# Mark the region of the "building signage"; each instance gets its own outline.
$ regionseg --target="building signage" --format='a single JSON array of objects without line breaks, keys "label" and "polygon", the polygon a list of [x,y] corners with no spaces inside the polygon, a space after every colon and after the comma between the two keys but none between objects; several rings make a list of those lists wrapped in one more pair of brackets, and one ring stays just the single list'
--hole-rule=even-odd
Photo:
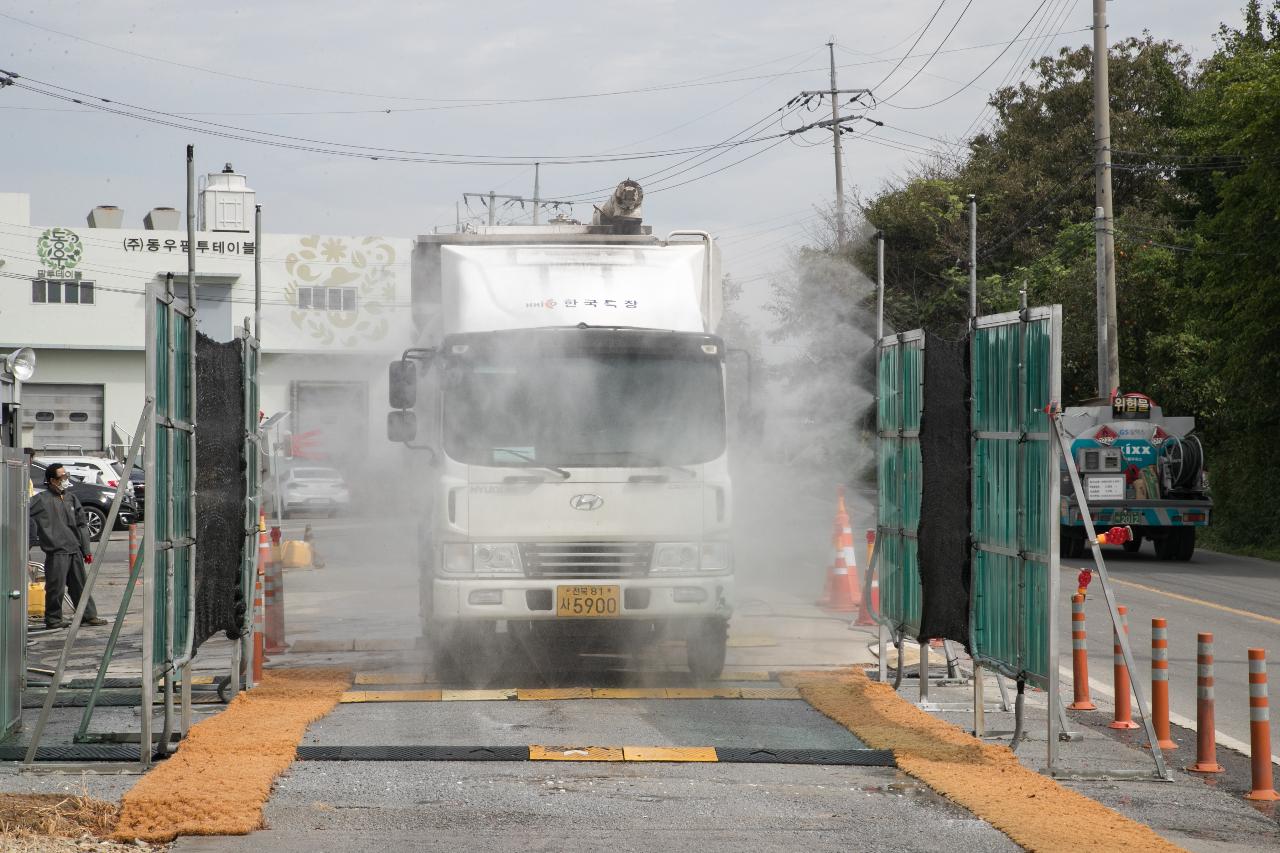
[{"label": "building signage", "polygon": [[[123,249],[127,252],[173,252],[188,253],[189,244],[187,240],[132,237],[122,238]],[[196,253],[206,254],[254,256],[256,249],[255,243],[251,241],[218,241],[196,240]]]}]

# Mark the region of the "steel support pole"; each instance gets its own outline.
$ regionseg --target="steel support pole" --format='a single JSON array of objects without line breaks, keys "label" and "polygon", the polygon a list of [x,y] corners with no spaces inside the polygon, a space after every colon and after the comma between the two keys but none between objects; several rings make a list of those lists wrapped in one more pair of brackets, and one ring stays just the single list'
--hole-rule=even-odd
[{"label": "steel support pole", "polygon": [[532,204],[533,208],[532,213],[532,224],[536,225],[540,224],[540,163],[535,163],[534,186]]},{"label": "steel support pole", "polygon": [[970,326],[971,328],[978,314],[977,299],[977,210],[976,196],[971,193],[968,197],[969,203],[969,310]]},{"label": "steel support pole", "polygon": [[985,709],[983,671],[980,664],[974,661],[972,669],[973,685],[973,737],[981,738],[985,736]]},{"label": "steel support pole", "polygon": [[496,203],[496,195],[494,191],[489,192],[488,219],[488,225],[492,226],[496,224],[496,211],[495,207]]},{"label": "steel support pole", "polygon": [[1109,65],[1106,8],[1106,0],[1093,0],[1093,68],[1095,171],[1095,205],[1103,209],[1101,228],[1101,254],[1104,258],[1105,322],[1102,328],[1106,336],[1106,386],[1098,389],[1100,398],[1104,398],[1119,385],[1118,341],[1113,200],[1112,195],[1111,136],[1109,108]]},{"label": "steel support pole", "polygon": [[254,338],[261,342],[262,278],[261,262],[262,246],[262,210],[261,205],[255,205],[255,245],[254,268]]},{"label": "steel support pole", "polygon": [[885,273],[885,242],[883,232],[877,232],[876,236],[877,246],[877,325],[876,340],[877,344],[884,335]]}]

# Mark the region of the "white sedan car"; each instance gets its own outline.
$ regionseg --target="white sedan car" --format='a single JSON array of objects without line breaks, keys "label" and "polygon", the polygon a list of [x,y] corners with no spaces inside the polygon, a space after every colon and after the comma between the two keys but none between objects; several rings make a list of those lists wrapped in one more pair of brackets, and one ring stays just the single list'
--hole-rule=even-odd
[{"label": "white sedan car", "polygon": [[281,487],[284,515],[288,517],[297,512],[323,513],[332,516],[348,509],[351,503],[350,492],[341,473],[334,469],[321,467],[296,467],[288,471],[282,478]]}]

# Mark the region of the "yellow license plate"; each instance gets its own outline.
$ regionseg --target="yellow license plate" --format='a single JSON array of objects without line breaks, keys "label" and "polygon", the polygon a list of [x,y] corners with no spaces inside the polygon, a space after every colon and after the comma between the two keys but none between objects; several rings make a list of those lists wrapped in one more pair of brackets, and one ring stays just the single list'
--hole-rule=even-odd
[{"label": "yellow license plate", "polygon": [[606,618],[619,616],[621,608],[621,600],[620,587],[616,585],[568,585],[556,587],[556,615],[560,617],[583,618]]}]

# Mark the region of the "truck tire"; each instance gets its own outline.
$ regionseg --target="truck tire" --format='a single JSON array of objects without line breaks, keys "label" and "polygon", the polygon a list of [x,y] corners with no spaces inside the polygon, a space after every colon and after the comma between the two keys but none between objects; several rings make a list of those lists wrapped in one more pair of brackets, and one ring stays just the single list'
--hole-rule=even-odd
[{"label": "truck tire", "polygon": [[1158,559],[1165,561],[1174,560],[1178,552],[1178,532],[1175,530],[1169,530],[1161,537],[1154,540],[1155,551]]},{"label": "truck tire", "polygon": [[698,681],[718,678],[722,671],[725,663],[727,642],[727,620],[719,619],[711,619],[703,622],[691,630],[687,638],[687,663],[691,673]]},{"label": "truck tire", "polygon": [[1143,538],[1140,536],[1134,536],[1134,538],[1127,542],[1123,543],[1122,547],[1125,552],[1130,553],[1138,553],[1141,549]]},{"label": "truck tire", "polygon": [[1190,561],[1195,551],[1196,541],[1196,532],[1194,528],[1183,528],[1178,531],[1177,546],[1174,558],[1179,561]]}]

